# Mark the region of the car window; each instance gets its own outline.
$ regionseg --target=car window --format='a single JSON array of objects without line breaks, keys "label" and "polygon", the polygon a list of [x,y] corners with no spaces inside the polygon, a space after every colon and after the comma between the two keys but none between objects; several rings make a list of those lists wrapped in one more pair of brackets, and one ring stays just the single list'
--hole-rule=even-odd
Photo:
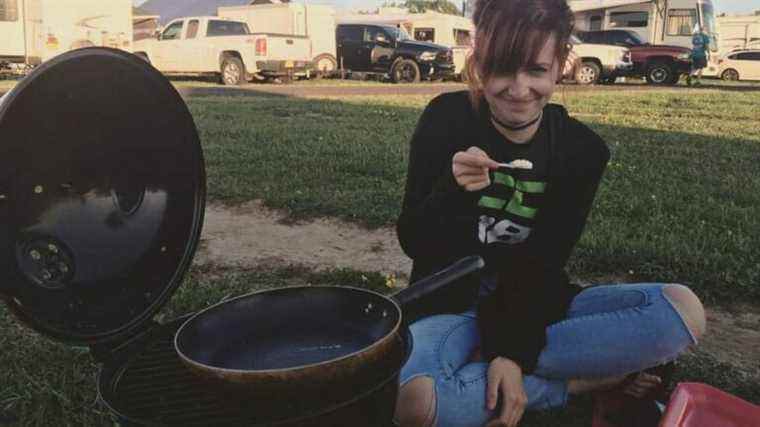
[{"label": "car window", "polygon": [[186,39],[191,39],[196,38],[198,31],[199,25],[199,21],[197,20],[192,20],[190,21],[189,21],[187,30],[186,35]]},{"label": "car window", "polygon": [[364,34],[364,28],[360,26],[344,26],[339,28],[338,35],[338,39],[342,41],[359,41],[363,40]]},{"label": "car window", "polygon": [[170,40],[179,39],[180,37],[184,22],[182,20],[177,22],[173,23],[166,28],[163,32],[161,36],[161,40]]},{"label": "car window", "polygon": [[737,55],[736,53],[735,58],[730,58],[732,59],[745,60],[760,61],[760,52],[743,52],[738,54]]},{"label": "car window", "polygon": [[245,35],[249,34],[247,24],[240,22],[217,20],[211,20],[208,22],[207,37],[233,35]]},{"label": "car window", "polygon": [[387,38],[388,38],[387,34],[381,29],[376,27],[368,27],[364,34],[364,41],[367,42],[374,42],[377,35],[381,34]]}]

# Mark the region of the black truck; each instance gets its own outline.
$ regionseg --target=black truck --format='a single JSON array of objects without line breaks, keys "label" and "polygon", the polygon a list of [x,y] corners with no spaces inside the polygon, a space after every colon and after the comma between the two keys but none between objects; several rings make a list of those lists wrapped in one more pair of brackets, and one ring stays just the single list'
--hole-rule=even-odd
[{"label": "black truck", "polygon": [[404,83],[419,82],[422,78],[436,80],[452,76],[455,68],[451,49],[437,44],[413,40],[404,30],[391,25],[361,24],[337,24],[336,31],[336,44],[339,66],[344,72],[373,73],[388,76],[393,82]]}]

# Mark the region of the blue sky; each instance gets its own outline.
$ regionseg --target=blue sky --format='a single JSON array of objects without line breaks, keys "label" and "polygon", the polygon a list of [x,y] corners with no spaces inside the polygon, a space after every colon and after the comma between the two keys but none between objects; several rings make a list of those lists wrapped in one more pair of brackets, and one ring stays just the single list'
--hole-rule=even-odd
[{"label": "blue sky", "polygon": [[[716,7],[718,13],[724,12],[733,13],[742,13],[749,12],[760,9],[760,0],[714,0]],[[320,0],[312,2],[319,3],[329,3],[338,7],[349,8],[372,8],[386,2],[383,0]],[[146,0],[133,0],[134,4],[139,5]],[[461,0],[453,0],[457,4],[461,3]]]}]

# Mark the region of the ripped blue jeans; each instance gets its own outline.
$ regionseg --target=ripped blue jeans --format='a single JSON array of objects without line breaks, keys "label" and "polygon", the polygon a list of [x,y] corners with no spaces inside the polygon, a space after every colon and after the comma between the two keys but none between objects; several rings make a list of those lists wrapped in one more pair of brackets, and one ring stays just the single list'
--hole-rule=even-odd
[{"label": "ripped blue jeans", "polygon": [[[589,378],[622,375],[639,371],[674,360],[690,344],[697,343],[687,326],[663,292],[664,284],[632,284],[588,287],[573,299],[565,319],[546,328],[547,344],[540,354],[536,369],[531,375],[524,376],[524,389],[528,399],[527,410],[540,410],[565,406],[568,398],[567,380],[573,378]],[[469,362],[469,358],[480,343],[475,310],[459,314],[437,315],[421,319],[410,326],[414,344],[410,358],[401,371],[400,381],[402,385],[414,378],[424,376],[432,378],[435,385],[437,426],[482,426],[496,414],[486,408],[487,362]]]}]

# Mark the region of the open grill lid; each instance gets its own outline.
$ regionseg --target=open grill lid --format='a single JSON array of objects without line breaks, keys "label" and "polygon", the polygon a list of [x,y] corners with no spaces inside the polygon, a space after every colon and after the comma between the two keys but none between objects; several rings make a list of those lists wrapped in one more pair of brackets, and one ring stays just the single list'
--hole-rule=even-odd
[{"label": "open grill lid", "polygon": [[192,260],[202,226],[205,197],[205,173],[201,148],[194,122],[179,94],[161,74],[134,55],[113,49],[89,48],[69,52],[44,63],[0,100],[0,294],[14,313],[34,328],[59,339],[88,345],[115,339],[147,322],[165,303],[179,285]]}]

